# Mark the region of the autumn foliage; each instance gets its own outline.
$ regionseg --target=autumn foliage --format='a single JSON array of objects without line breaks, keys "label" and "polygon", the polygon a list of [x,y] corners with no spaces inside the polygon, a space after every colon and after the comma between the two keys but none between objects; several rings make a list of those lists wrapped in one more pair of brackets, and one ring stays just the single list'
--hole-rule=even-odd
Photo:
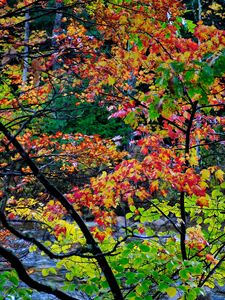
[{"label": "autumn foliage", "polygon": [[[160,299],[166,295],[171,298],[178,294],[183,299],[195,299],[204,292],[204,286],[214,287],[215,282],[223,284],[225,234],[224,229],[224,164],[222,155],[224,151],[225,98],[225,30],[205,24],[200,18],[197,23],[186,19],[187,11],[185,4],[180,1],[161,0],[125,1],[88,1],[71,0],[67,1],[21,1],[10,3],[0,2],[1,72],[0,95],[0,146],[1,160],[0,165],[1,209],[0,254],[17,271],[19,278],[31,288],[55,295],[61,299],[77,299],[73,292],[80,291],[89,299]],[[94,133],[90,137],[80,132],[57,130],[51,127],[51,121],[61,122],[70,119],[74,124],[81,115],[83,103],[96,104],[106,107],[111,117],[121,119],[134,132],[122,150],[116,143],[116,139],[106,139]],[[63,289],[60,285],[51,290],[47,284],[40,285],[26,277],[26,266],[21,270],[20,260],[14,248],[13,255],[6,243],[9,233],[30,243],[30,251],[41,252],[56,263],[53,269],[43,266],[42,276],[63,272]],[[27,224],[38,224],[40,231],[48,234],[36,237],[32,230],[27,233]],[[50,25],[42,23],[46,14],[52,20]],[[85,220],[91,220],[91,224],[85,224]],[[46,132],[46,122],[50,129]]]}]

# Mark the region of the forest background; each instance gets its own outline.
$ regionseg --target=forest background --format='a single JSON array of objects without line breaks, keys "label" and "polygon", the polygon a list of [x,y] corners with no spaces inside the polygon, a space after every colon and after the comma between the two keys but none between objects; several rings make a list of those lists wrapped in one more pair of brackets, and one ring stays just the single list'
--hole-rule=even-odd
[{"label": "forest background", "polygon": [[[93,1],[71,0],[30,1],[0,0],[0,52],[1,68],[0,91],[0,221],[0,298],[32,299],[33,289],[64,299],[161,299],[165,298],[196,299],[205,294],[204,286],[224,285],[225,262],[224,199],[224,132],[225,60],[224,1],[130,0]],[[36,278],[36,268],[28,269],[17,245],[22,242],[35,254],[42,255],[53,263],[53,267],[42,266],[42,280]],[[49,275],[57,280],[48,282]],[[59,274],[62,280],[57,282]]]}]

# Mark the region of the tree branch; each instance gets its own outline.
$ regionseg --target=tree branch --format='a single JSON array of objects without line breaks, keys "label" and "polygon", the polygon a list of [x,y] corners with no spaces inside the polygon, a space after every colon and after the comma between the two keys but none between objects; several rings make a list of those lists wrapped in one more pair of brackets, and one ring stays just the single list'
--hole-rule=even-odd
[{"label": "tree branch", "polygon": [[[185,245],[186,233],[186,219],[185,200],[185,192],[181,192],[180,197],[180,209],[182,222],[181,223],[181,227],[180,244],[183,261],[187,259],[186,247]],[[197,107],[197,101],[193,103],[191,115],[189,121],[186,132],[185,147],[185,155],[189,154],[190,148],[190,135],[193,122]],[[187,159],[185,157],[185,162],[187,168],[189,164],[189,163]]]},{"label": "tree branch", "polygon": [[97,260],[98,264],[105,276],[115,300],[123,300],[123,296],[119,286],[113,273],[111,268],[108,263],[101,250],[85,223],[78,213],[59,190],[50,183],[40,171],[39,169],[29,156],[22,146],[17,140],[7,129],[1,122],[0,125],[0,130],[13,145],[17,150],[20,155],[30,168],[37,179],[46,189],[49,193],[51,195],[57,199],[70,214],[73,219],[77,224],[80,228],[87,242],[87,244],[91,246],[93,255],[95,255],[95,259]]},{"label": "tree branch", "polygon": [[38,291],[43,292],[54,295],[60,299],[65,300],[81,300],[78,298],[70,296],[63,292],[47,285],[42,284],[38,282],[29,276],[26,271],[23,264],[21,262],[11,251],[6,249],[0,245],[0,255],[6,259],[16,271],[20,279],[30,287],[37,290]]},{"label": "tree branch", "polygon": [[91,253],[92,249],[87,248],[89,247],[79,247],[75,250],[64,254],[56,254],[51,251],[45,246],[40,242],[33,237],[27,234],[24,234],[16,229],[16,228],[10,225],[5,216],[2,210],[0,213],[0,219],[2,223],[2,225],[18,238],[25,240],[34,244],[35,245],[42,251],[51,259],[61,259],[70,257],[74,256],[78,256],[84,258],[94,259],[97,257],[95,256],[100,256],[113,255],[113,252],[115,252],[119,244],[123,242],[125,239],[116,243],[112,250],[104,253],[93,255],[86,255],[82,253]]}]

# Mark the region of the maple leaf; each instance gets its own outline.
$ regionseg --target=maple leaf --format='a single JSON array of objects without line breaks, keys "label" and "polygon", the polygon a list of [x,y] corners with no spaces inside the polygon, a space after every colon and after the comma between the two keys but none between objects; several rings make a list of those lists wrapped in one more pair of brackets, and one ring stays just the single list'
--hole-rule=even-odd
[{"label": "maple leaf", "polygon": [[109,78],[108,76],[107,83],[110,85],[114,85],[116,81],[116,78],[110,76]]},{"label": "maple leaf", "polygon": [[200,171],[202,179],[205,180],[209,180],[210,178],[210,170],[207,169],[203,169],[202,171],[201,169],[201,173]]},{"label": "maple leaf", "polygon": [[215,173],[215,177],[222,183],[224,178],[224,172],[221,170],[217,170]]},{"label": "maple leaf", "polygon": [[[96,225],[90,232],[88,242],[93,237],[100,241],[103,249],[110,252],[116,243],[119,252],[110,256],[111,278],[108,282],[110,287],[113,272],[117,275],[121,290],[129,289],[135,276],[135,288],[131,292],[144,299],[150,296],[151,289],[142,289],[146,285],[142,278],[154,278],[155,290],[167,285],[163,291],[172,297],[177,293],[185,277],[185,294],[200,280],[188,270],[183,278],[174,278],[174,270],[180,275],[182,267],[198,263],[204,266],[216,262],[212,254],[205,254],[208,234],[214,250],[220,256],[218,237],[221,233],[218,211],[218,204],[223,211],[222,201],[215,201],[224,185],[214,188],[215,180],[211,180],[212,174],[219,183],[223,182],[224,172],[214,158],[214,144],[219,143],[218,151],[224,148],[220,138],[225,119],[222,111],[224,100],[224,31],[200,22],[196,25],[182,17],[185,9],[181,2],[177,0],[143,1],[97,1],[88,3],[66,0],[57,12],[53,8],[53,19],[62,14],[62,28],[54,28],[52,38],[48,30],[35,30],[37,20],[32,20],[30,40],[25,43],[23,33],[26,20],[22,15],[26,5],[37,12],[37,19],[45,14],[45,2],[39,6],[29,1],[18,1],[12,7],[1,1],[7,7],[1,7],[0,34],[4,42],[2,46],[2,82],[0,88],[0,117],[2,122],[12,134],[13,138],[7,139],[2,132],[0,150],[3,160],[0,171],[3,179],[10,178],[7,193],[1,196],[7,198],[6,216],[45,222],[53,231],[57,239],[56,244],[49,240],[49,249],[56,253],[64,253],[75,246],[77,242],[85,244],[85,239],[78,227],[68,216],[73,208],[83,217],[90,214]],[[89,136],[75,132],[73,125],[77,118],[82,118],[82,103],[97,103],[108,107],[112,113],[111,118],[119,117],[140,133],[139,140],[129,140],[125,146],[129,152],[120,151],[112,140],[95,135]],[[127,239],[130,234],[144,233],[148,236],[152,236],[151,228],[145,228],[144,223],[167,216],[170,211],[178,217],[189,216],[181,223],[182,231],[171,222],[181,239],[179,244],[175,239],[166,239],[163,247],[154,237],[154,249],[150,242]],[[90,290],[89,283],[106,282],[102,277],[106,267],[98,273],[88,259],[81,257],[70,257],[57,263],[67,269],[66,279],[85,278],[85,284],[81,286],[92,297],[100,297],[93,286],[94,295]],[[67,209],[49,192],[41,190],[37,181],[44,176],[49,177],[65,194],[72,209]],[[129,221],[137,220],[141,224],[128,225],[124,231],[117,231],[115,210],[130,210]],[[35,177],[25,158],[11,145],[17,140],[42,174]],[[22,84],[22,78],[25,68],[21,58],[26,62],[25,46],[30,48],[27,70],[28,74],[27,82]],[[66,132],[55,132],[54,128],[47,131],[45,125],[53,119],[59,123],[59,128],[66,128]],[[168,287],[168,282],[162,282],[165,277],[175,280],[174,287]],[[93,259],[104,263],[105,256],[99,252]],[[60,110],[56,101],[63,97],[67,100]],[[67,8],[73,12],[76,18],[65,17]],[[186,248],[197,255],[193,258],[186,253]],[[0,181],[0,188],[5,191],[5,181]],[[185,23],[188,30],[188,38],[183,32]],[[101,286],[101,296],[109,291]],[[188,228],[190,222],[202,225]],[[206,191],[215,195],[212,202]],[[212,274],[202,267],[202,274]],[[211,160],[216,161],[215,166],[210,168]],[[69,128],[60,124],[69,121]],[[50,2],[46,12],[51,14]],[[188,204],[182,205],[184,196]],[[184,244],[186,228],[188,238]],[[125,241],[118,243],[125,235]],[[8,172],[15,172],[15,176]]]},{"label": "maple leaf", "polygon": [[202,250],[204,247],[208,245],[208,243],[205,239],[204,237],[200,226],[195,226],[197,227],[191,227],[187,229],[187,233],[189,238],[186,242],[187,245],[191,248],[197,248],[198,250]]},{"label": "maple leaf", "polygon": [[213,255],[208,253],[209,254],[205,254],[207,255],[205,256],[207,261],[213,263],[213,264],[217,264],[218,263],[218,259],[217,261]]},{"label": "maple leaf", "polygon": [[196,204],[200,206],[201,208],[205,206],[205,207],[209,207],[209,201],[206,196],[201,196],[203,197],[199,197],[196,202]]},{"label": "maple leaf", "polygon": [[156,180],[152,182],[150,186],[150,192],[153,193],[153,192],[158,190],[159,186],[159,182],[160,181]]}]

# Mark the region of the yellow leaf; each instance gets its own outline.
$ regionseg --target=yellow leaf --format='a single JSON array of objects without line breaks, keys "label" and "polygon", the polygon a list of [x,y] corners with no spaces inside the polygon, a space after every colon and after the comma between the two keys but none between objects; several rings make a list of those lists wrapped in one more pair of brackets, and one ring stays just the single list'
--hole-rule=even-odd
[{"label": "yellow leaf", "polygon": [[115,78],[110,76],[108,79],[108,83],[109,85],[113,85],[116,81],[116,79]]},{"label": "yellow leaf", "polygon": [[48,276],[49,272],[49,270],[47,269],[42,269],[42,275],[45,276],[43,277]]},{"label": "yellow leaf", "polygon": [[208,287],[213,289],[215,286],[215,284],[211,281],[210,282],[206,282],[205,285]]},{"label": "yellow leaf", "polygon": [[203,169],[201,172],[201,176],[203,180],[209,180],[210,178],[210,171],[207,169]]},{"label": "yellow leaf", "polygon": [[143,15],[141,14],[137,14],[135,17],[134,22],[136,27],[138,27],[144,23],[145,22],[143,18]]},{"label": "yellow leaf", "polygon": [[223,8],[222,7],[220,4],[216,3],[211,3],[213,4],[208,7],[215,11],[217,11]]},{"label": "yellow leaf", "polygon": [[221,182],[223,182],[223,180],[224,172],[221,170],[217,170],[215,173],[216,178]]},{"label": "yellow leaf", "polygon": [[190,154],[189,158],[189,162],[191,166],[198,166],[199,162],[198,161],[198,157],[196,152],[195,149],[191,151]]},{"label": "yellow leaf", "polygon": [[100,61],[98,64],[98,65],[103,67],[107,65],[107,62],[105,61]]},{"label": "yellow leaf", "polygon": [[166,290],[167,295],[171,298],[175,296],[177,292],[176,288],[172,287],[168,287]]},{"label": "yellow leaf", "polygon": [[50,206],[55,204],[54,200],[50,200],[48,203],[49,207]]},{"label": "yellow leaf", "polygon": [[107,181],[106,186],[109,187],[114,187],[115,185],[115,181],[111,180],[112,181]]},{"label": "yellow leaf", "polygon": [[102,179],[106,178],[107,174],[107,172],[105,171],[103,171],[101,177]]},{"label": "yellow leaf", "polygon": [[205,181],[201,181],[199,184],[200,187],[203,188],[207,188],[208,186],[208,185]]},{"label": "yellow leaf", "polygon": [[127,17],[124,15],[122,15],[119,20],[120,24],[126,24],[127,22]]},{"label": "yellow leaf", "polygon": [[77,31],[74,25],[69,25],[67,29],[67,30],[68,35],[72,36],[70,35],[75,35]]},{"label": "yellow leaf", "polygon": [[29,252],[33,252],[37,250],[37,246],[35,245],[31,245],[29,248]]}]

